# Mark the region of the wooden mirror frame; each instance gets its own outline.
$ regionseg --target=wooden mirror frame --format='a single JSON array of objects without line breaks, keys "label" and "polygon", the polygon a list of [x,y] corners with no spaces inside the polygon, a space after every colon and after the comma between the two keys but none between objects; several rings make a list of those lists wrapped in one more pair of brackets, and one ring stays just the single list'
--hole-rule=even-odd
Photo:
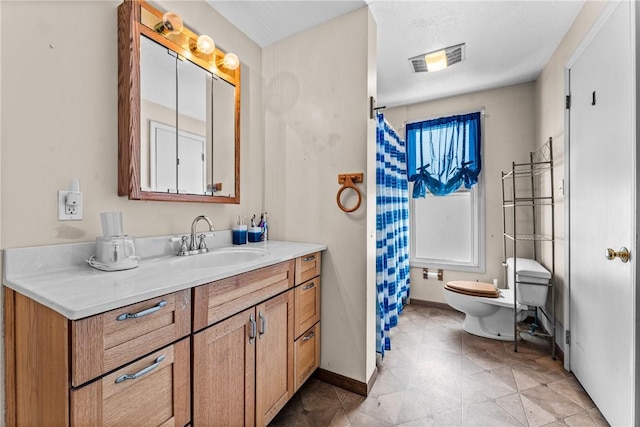
[{"label": "wooden mirror frame", "polygon": [[[163,13],[154,8],[143,0],[125,0],[118,8],[118,196],[127,196],[132,200],[149,200],[239,204],[240,200],[240,66],[233,71],[221,65],[225,53],[217,48],[213,53],[206,55],[192,52],[188,47],[191,42],[195,43],[198,36],[186,28],[178,35],[162,35],[143,23],[143,13],[155,15],[161,22]],[[235,86],[235,191],[233,197],[224,196],[185,194],[142,191],[140,185],[140,60],[140,35],[147,37]]]}]

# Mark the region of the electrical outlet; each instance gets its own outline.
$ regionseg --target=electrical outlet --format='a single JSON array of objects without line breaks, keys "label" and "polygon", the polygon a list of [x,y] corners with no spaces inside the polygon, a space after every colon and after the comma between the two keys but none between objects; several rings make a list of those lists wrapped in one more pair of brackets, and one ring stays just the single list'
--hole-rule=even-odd
[{"label": "electrical outlet", "polygon": [[[62,221],[73,220],[83,220],[82,197],[82,193],[77,193],[66,190],[58,190],[58,219]],[[67,204],[67,198],[71,193],[73,200],[72,204]]]}]

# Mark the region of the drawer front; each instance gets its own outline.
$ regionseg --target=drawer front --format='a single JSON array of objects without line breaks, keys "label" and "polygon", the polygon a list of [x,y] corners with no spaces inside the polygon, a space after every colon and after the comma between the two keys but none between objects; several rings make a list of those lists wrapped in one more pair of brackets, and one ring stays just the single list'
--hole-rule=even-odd
[{"label": "drawer front", "polygon": [[315,253],[309,254],[296,259],[296,265],[295,284],[298,285],[303,283],[310,279],[320,275],[321,269],[321,252],[317,252]]},{"label": "drawer front", "polygon": [[295,288],[295,337],[297,338],[320,320],[320,277],[317,277]]},{"label": "drawer front", "polygon": [[72,390],[70,394],[71,402],[70,416],[72,426],[122,426],[126,425],[171,426],[183,426],[190,422],[190,339],[186,338],[178,342],[153,353],[81,388]]},{"label": "drawer front", "polygon": [[194,332],[220,321],[257,304],[294,286],[294,260],[291,260],[224,279],[194,288],[194,311],[193,328]]},{"label": "drawer front", "polygon": [[294,390],[297,391],[300,387],[320,365],[320,322],[318,322],[295,341],[294,350]]},{"label": "drawer front", "polygon": [[77,321],[73,321],[71,326],[72,384],[75,388],[88,381],[190,334],[191,290],[187,289],[175,293],[152,299]]}]

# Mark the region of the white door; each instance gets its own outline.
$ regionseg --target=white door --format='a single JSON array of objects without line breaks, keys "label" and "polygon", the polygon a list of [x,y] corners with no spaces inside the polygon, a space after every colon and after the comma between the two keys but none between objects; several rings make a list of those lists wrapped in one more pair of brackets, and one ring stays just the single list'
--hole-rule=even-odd
[{"label": "white door", "polygon": [[[635,235],[635,119],[632,48],[632,2],[624,1],[606,8],[602,17],[608,16],[586,48],[577,54],[569,72],[571,97],[569,147],[569,166],[570,298],[570,368],[611,425],[632,425],[634,420],[635,342],[635,290],[633,285],[635,278],[634,258],[636,254]],[[610,247],[617,251],[623,246],[630,249],[631,262],[624,263],[618,258],[607,260],[605,250]]]},{"label": "white door", "polygon": [[205,178],[205,166],[204,168],[205,159],[204,146],[205,142],[202,137],[193,137],[181,132],[178,139],[178,180],[179,192],[190,194],[204,194]]},{"label": "white door", "polygon": [[206,174],[205,165],[205,152],[206,138],[203,136],[179,130],[177,144],[175,127],[152,121],[150,125],[150,155],[151,159],[150,170],[150,186],[153,191],[189,194],[204,194]]}]

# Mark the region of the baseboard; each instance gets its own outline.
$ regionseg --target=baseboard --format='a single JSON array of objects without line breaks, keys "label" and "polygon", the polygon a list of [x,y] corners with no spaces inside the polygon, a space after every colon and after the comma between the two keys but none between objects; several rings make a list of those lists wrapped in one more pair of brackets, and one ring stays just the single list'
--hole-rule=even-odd
[{"label": "baseboard", "polygon": [[556,344],[555,343],[556,351],[556,358],[560,360],[560,361],[564,363],[564,353],[562,349]]},{"label": "baseboard", "polygon": [[352,392],[366,397],[370,392],[377,377],[377,367],[368,382],[366,383],[335,373],[319,368],[314,372],[314,377],[320,380],[333,385]]},{"label": "baseboard", "polygon": [[448,304],[439,302],[410,298],[410,300],[409,304],[412,305],[416,305],[420,306],[431,307],[452,311],[458,311],[449,306]]}]

